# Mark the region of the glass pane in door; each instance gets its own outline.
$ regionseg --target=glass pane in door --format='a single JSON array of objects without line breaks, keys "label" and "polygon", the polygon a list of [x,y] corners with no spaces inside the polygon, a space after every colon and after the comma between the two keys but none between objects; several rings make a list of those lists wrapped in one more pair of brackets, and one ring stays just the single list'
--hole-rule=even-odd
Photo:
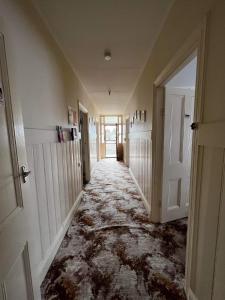
[{"label": "glass pane in door", "polygon": [[116,126],[114,125],[106,125],[105,128],[105,137],[106,141],[116,142]]},{"label": "glass pane in door", "polygon": [[113,157],[113,158],[116,157],[116,143],[106,143],[106,158]]},{"label": "glass pane in door", "polygon": [[105,157],[116,157],[116,125],[105,125],[105,140],[106,152]]},{"label": "glass pane in door", "polygon": [[114,124],[118,123],[118,116],[105,116],[105,123],[108,124]]}]

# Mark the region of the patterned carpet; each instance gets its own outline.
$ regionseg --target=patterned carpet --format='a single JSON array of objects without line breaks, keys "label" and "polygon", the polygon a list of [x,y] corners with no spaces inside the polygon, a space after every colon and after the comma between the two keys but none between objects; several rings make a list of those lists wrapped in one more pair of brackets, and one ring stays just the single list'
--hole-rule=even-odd
[{"label": "patterned carpet", "polygon": [[126,167],[122,164],[111,160],[103,160],[98,163],[90,182],[86,187],[81,204],[76,214],[41,287],[42,293],[42,299],[49,300],[59,299],[64,300],[74,299],[135,300],[139,299],[166,300],[186,299],[183,291],[184,279],[186,232],[187,227],[185,219],[180,220],[161,225],[150,223],[145,208]]}]

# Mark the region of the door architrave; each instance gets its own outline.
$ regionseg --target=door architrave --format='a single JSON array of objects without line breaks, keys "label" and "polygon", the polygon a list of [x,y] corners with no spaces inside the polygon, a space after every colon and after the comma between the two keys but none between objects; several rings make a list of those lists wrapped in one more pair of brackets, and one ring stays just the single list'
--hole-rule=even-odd
[{"label": "door architrave", "polygon": [[[164,125],[163,118],[164,110],[165,84],[190,61],[197,54],[197,70],[196,79],[195,102],[193,122],[199,123],[202,121],[203,109],[203,87],[205,75],[206,42],[207,38],[207,25],[209,21],[209,14],[206,14],[203,21],[193,32],[159,75],[154,82],[153,91],[153,116],[152,139],[152,200],[150,217],[152,222],[159,222],[160,218],[162,187],[163,150],[163,143],[164,137],[163,133]],[[190,285],[190,280],[193,244],[193,239],[198,226],[194,217],[199,205],[198,192],[198,188],[196,187],[197,177],[197,160],[199,169],[201,166],[201,153],[198,153],[197,139],[198,137],[198,130],[193,131],[191,174],[190,189],[189,195],[190,199],[188,225],[187,247],[186,256],[185,281],[185,290],[189,298],[187,299],[192,299]]]}]

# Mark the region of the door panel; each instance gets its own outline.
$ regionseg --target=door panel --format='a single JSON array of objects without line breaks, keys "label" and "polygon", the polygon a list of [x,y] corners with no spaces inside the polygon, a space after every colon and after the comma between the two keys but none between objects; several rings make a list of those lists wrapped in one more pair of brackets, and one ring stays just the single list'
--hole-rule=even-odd
[{"label": "door panel", "polygon": [[199,174],[202,179],[201,181],[202,187],[199,196],[198,225],[198,229],[196,232],[196,242],[192,265],[191,287],[198,299],[211,299],[210,295],[212,290],[213,277],[214,267],[215,249],[217,233],[217,222],[212,223],[208,220],[218,220],[220,192],[221,192],[221,178],[223,170],[223,160],[224,153],[223,149],[206,147],[201,147],[202,155],[202,164],[201,175]]},{"label": "door panel", "polygon": [[169,163],[172,164],[182,164],[183,160],[183,146],[184,138],[183,140],[184,134],[184,119],[183,117],[184,113],[185,97],[182,95],[178,95],[166,93],[166,104],[165,108],[166,112],[166,117],[165,119],[167,123],[167,119],[168,117],[168,122],[165,126],[169,125],[168,131],[169,129],[169,136],[167,133],[165,136],[166,139],[170,139],[168,140],[169,150]]},{"label": "door panel", "polygon": [[164,131],[163,179],[162,200],[161,221],[165,222],[180,218],[186,217],[188,209],[188,197],[190,177],[191,151],[192,134],[190,126],[192,121],[193,110],[194,104],[193,91],[184,89],[167,88],[165,96],[165,108]]},{"label": "door panel", "polygon": [[0,148],[0,179],[1,199],[0,220],[0,224],[2,224],[12,212],[16,209],[17,205],[16,193],[14,181],[13,167],[12,165],[11,150],[10,146],[8,129],[6,118],[6,105],[4,100],[0,102],[0,141],[1,139]]},{"label": "door panel", "polygon": [[15,133],[13,123],[16,125],[13,119],[8,82],[6,61],[5,57],[5,53],[3,36],[0,33],[0,142],[0,187],[1,193],[0,206],[0,228],[2,227],[4,222],[7,222],[7,220],[13,212],[23,206],[21,185],[19,175],[19,169],[16,144]]},{"label": "door panel", "polygon": [[5,296],[7,300],[13,300],[17,299],[20,300],[29,299],[30,295],[32,298],[32,291],[31,282],[29,282],[30,275],[29,272],[30,272],[29,267],[29,261],[28,250],[27,245],[25,245],[23,250],[16,259],[15,262],[12,267],[9,271],[5,278],[4,282],[2,285],[2,292],[4,296]]},{"label": "door panel", "polygon": [[193,231],[192,240],[189,244],[191,256],[191,263],[188,267],[187,274],[189,274],[190,284],[189,293],[194,295],[195,299],[202,300],[200,299],[209,300],[213,299],[220,300],[225,299],[225,293],[224,280],[225,276],[224,253],[224,191],[225,157],[225,141],[224,137],[225,127],[225,122],[215,122],[211,123],[200,123],[199,128],[196,133],[196,142],[198,151],[197,162],[197,172],[195,176],[196,180],[193,190],[194,198],[196,202],[194,211],[195,213],[190,221]]},{"label": "door panel", "polygon": [[168,205],[169,208],[174,208],[178,207],[179,208],[181,204],[181,180],[180,178],[178,179],[170,180],[168,184],[168,193],[167,197]]},{"label": "door panel", "polygon": [[[217,247],[215,257],[215,274],[214,279],[213,296],[213,300],[221,300],[225,298],[225,285],[224,283],[225,273],[225,224],[225,178],[224,174],[225,168],[225,161],[223,161],[223,174],[221,190],[221,201],[219,209],[220,210],[218,220],[218,234]],[[225,154],[224,152],[224,156],[225,158]]]},{"label": "door panel", "polygon": [[26,183],[22,180],[21,173],[21,169],[22,165],[27,166],[25,145],[22,118],[18,102],[14,104],[12,109],[7,71],[7,68],[3,36],[0,34],[0,80],[1,96],[0,103],[0,137],[1,141],[0,146],[0,226],[0,293],[3,299],[17,299],[22,300],[33,299],[33,295],[28,246],[29,233],[31,229],[32,225],[29,215],[27,206],[29,179]]}]

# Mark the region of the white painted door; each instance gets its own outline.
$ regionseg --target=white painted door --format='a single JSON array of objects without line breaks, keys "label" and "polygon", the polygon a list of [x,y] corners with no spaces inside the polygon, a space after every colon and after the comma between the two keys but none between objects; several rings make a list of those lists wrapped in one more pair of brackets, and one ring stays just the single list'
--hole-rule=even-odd
[{"label": "white painted door", "polygon": [[186,217],[188,212],[190,177],[191,157],[192,135],[192,131],[190,126],[192,122],[194,106],[194,91],[189,89],[166,88],[165,95],[164,133],[163,164],[163,178],[162,195],[161,218],[161,222],[165,222],[181,218]]},{"label": "white painted door", "polygon": [[[188,227],[189,231],[187,248],[188,258],[186,269],[187,287],[189,299],[206,300],[224,300],[225,298],[225,209],[225,128],[225,121],[213,121],[197,123],[198,126],[195,132],[196,136],[196,152],[194,165],[195,165],[192,183],[193,185],[192,190],[191,209]],[[225,100],[221,97],[221,101]]]},{"label": "white painted door", "polygon": [[22,117],[19,106],[17,102],[11,102],[8,79],[3,37],[1,34],[0,39],[0,85],[1,89],[0,102],[0,299],[9,300],[22,300],[33,299],[33,294],[29,256],[28,231],[33,226],[29,222],[28,216],[26,212],[26,205],[28,200],[28,183],[23,183],[21,172],[21,166],[27,167]]}]

